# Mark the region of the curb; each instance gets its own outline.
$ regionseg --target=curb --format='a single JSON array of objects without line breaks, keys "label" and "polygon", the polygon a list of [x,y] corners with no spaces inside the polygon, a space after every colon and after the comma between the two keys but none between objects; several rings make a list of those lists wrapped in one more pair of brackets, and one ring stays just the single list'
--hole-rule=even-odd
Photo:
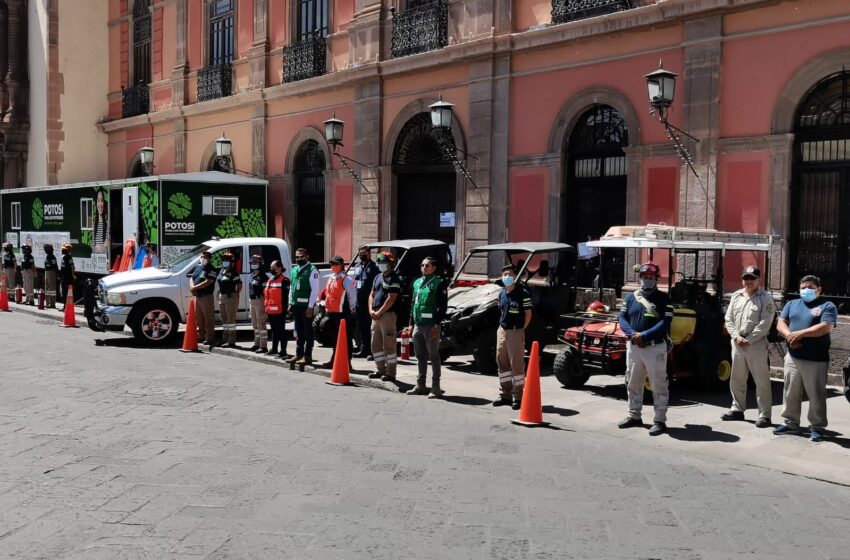
[{"label": "curb", "polygon": [[[258,354],[250,353],[246,350],[240,350],[228,348],[215,347],[206,352],[213,354],[218,354],[272,366],[295,373],[303,373],[297,369],[291,369],[287,364],[276,358],[270,357],[266,354]],[[390,383],[368,378],[366,374],[352,372],[350,376],[351,381],[351,385],[370,387],[389,392],[400,393],[402,392],[397,384]],[[330,370],[312,366],[307,366],[302,372],[330,379],[332,372]]]},{"label": "curb", "polygon": [[[26,306],[16,303],[14,307],[10,306],[11,312],[18,312],[53,320],[59,322],[63,321],[64,317],[61,311],[55,310],[40,310],[36,307],[30,306]],[[75,306],[75,316],[82,318],[83,322],[85,319],[84,312]]]}]

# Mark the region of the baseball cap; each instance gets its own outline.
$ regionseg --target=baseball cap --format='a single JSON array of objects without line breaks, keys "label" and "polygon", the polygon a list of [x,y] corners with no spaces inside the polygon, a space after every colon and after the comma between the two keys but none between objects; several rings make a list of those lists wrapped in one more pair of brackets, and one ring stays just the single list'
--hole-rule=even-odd
[{"label": "baseball cap", "polygon": [[336,264],[340,265],[344,264],[344,260],[343,257],[337,255],[333,257],[330,261],[331,264]]},{"label": "baseball cap", "polygon": [[376,262],[381,263],[394,263],[395,259],[392,253],[386,252],[380,252],[376,258]]},{"label": "baseball cap", "polygon": [[741,274],[742,279],[747,277],[760,278],[760,270],[757,266],[749,265],[744,267]]}]

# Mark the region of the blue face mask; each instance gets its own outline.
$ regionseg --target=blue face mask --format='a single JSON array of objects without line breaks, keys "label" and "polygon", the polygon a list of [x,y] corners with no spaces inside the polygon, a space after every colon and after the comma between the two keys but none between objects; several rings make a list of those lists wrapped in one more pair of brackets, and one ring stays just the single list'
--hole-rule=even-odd
[{"label": "blue face mask", "polygon": [[817,298],[817,290],[810,288],[804,288],[800,290],[800,294],[801,298],[804,302],[809,303],[813,301]]},{"label": "blue face mask", "polygon": [[502,282],[505,287],[508,287],[514,284],[515,280],[513,276],[509,275],[503,275],[502,278]]},{"label": "blue face mask", "polygon": [[655,289],[656,285],[656,279],[652,278],[642,277],[644,278],[640,278],[640,286],[641,290],[650,291]]}]

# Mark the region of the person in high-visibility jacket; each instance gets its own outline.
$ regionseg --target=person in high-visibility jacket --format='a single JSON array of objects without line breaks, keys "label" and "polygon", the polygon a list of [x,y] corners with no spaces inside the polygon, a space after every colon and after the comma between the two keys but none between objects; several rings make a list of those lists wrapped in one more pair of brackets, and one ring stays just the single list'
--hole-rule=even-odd
[{"label": "person in high-visibility jacket", "polygon": [[287,344],[285,330],[286,308],[286,297],[289,292],[289,281],[284,274],[284,269],[280,261],[273,260],[270,267],[272,277],[265,283],[264,294],[264,310],[270,326],[272,345],[270,354],[276,354],[282,358],[288,356],[286,348]]},{"label": "person in high-visibility jacket", "polygon": [[46,303],[46,308],[56,308],[57,287],[58,275],[59,268],[58,261],[54,253],[54,248],[52,244],[47,243],[42,247],[45,253],[44,270],[44,287]]},{"label": "person in high-visibility jacket", "polygon": [[219,291],[219,306],[223,332],[223,345],[232,348],[236,348],[236,316],[238,309],[242,287],[241,271],[237,270],[234,255],[228,251],[223,256],[221,263],[222,267],[218,274],[217,279]]},{"label": "person in high-visibility jacket", "polygon": [[397,322],[396,305],[401,292],[401,280],[394,270],[395,260],[391,252],[385,252],[377,255],[378,276],[374,279],[371,293],[368,301],[369,311],[372,321],[372,334],[371,343],[376,371],[370,374],[369,378],[380,378],[385,381],[395,381],[397,370],[396,329]]},{"label": "person in high-visibility jacket", "polygon": [[34,305],[34,290],[36,270],[35,261],[32,252],[32,247],[29,245],[24,245],[22,248],[21,270],[25,297],[25,303],[28,305]]},{"label": "person in high-visibility jacket", "polygon": [[145,255],[143,261],[142,267],[145,268],[151,267],[158,268],[160,263],[160,261],[156,253],[155,248],[152,243],[147,243],[145,249]]},{"label": "person in high-visibility jacket", "polygon": [[292,267],[290,275],[291,279],[291,284],[289,300],[289,309],[293,316],[294,328],[297,339],[296,346],[296,355],[289,359],[288,363],[308,365],[312,363],[312,352],[314,344],[314,335],[312,322],[314,313],[314,307],[320,292],[319,283],[319,273],[315,266],[309,262],[309,252],[303,248],[298,248],[295,253],[296,265]]},{"label": "person in high-visibility jacket", "polygon": [[[335,256],[330,260],[332,273],[327,280],[324,291],[324,302],[328,317],[327,329],[336,342],[341,321],[345,319],[349,362],[350,370],[350,362],[353,352],[352,336],[353,332],[351,317],[356,312],[357,302],[357,292],[352,279],[346,275],[344,268],[344,259],[340,256]],[[327,368],[332,367],[336,353],[336,343],[330,360],[321,365]]]},{"label": "person in high-visibility jacket", "polygon": [[[408,333],[412,332],[413,343],[418,365],[417,385],[406,393],[412,395],[428,395],[428,398],[440,398],[443,394],[440,384],[441,370],[441,361],[439,352],[440,338],[440,325],[447,309],[447,285],[437,273],[437,260],[427,256],[421,263],[422,276],[414,282],[412,291],[413,299]],[[432,385],[430,393],[426,385],[428,364],[430,360],[432,371]]]}]

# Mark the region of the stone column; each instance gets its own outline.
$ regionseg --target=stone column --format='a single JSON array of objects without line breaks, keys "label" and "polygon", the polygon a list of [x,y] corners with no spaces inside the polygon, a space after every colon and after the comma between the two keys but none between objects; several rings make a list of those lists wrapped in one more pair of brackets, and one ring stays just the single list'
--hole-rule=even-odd
[{"label": "stone column", "polygon": [[6,81],[8,72],[8,23],[7,10],[0,6],[0,121],[3,121],[9,105],[8,93]]},{"label": "stone column", "polygon": [[685,22],[685,39],[683,81],[682,86],[684,119],[681,128],[697,138],[699,143],[683,138],[684,143],[693,157],[697,176],[684,164],[681,169],[680,194],[680,225],[690,227],[714,227],[716,220],[717,157],[718,149],[720,105],[720,73],[722,50],[722,16],[716,15]]},{"label": "stone column", "polygon": [[252,152],[251,169],[253,174],[259,177],[265,177],[265,153],[266,155],[265,145],[266,107],[265,103],[261,102],[252,108],[251,128],[252,132]]},{"label": "stone column", "polygon": [[187,137],[186,128],[186,122],[185,118],[181,117],[173,120],[174,128],[174,173],[186,173],[186,141]]},{"label": "stone column", "polygon": [[188,0],[176,0],[176,60],[171,76],[172,98],[172,103],[177,106],[185,105],[188,101],[188,94],[186,85],[188,70],[188,50],[187,46],[188,30]]},{"label": "stone column", "polygon": [[28,116],[28,91],[27,68],[27,9],[26,2],[22,0],[9,0],[7,4],[8,10],[8,49],[7,53],[8,67],[6,77],[6,84],[9,103],[7,114],[3,118],[7,121],[26,121]]},{"label": "stone column", "polygon": [[770,256],[771,260],[769,274],[769,289],[779,292],[788,287],[788,282],[797,280],[785,278],[788,270],[788,238],[791,234],[790,227],[790,215],[791,211],[790,188],[792,176],[794,134],[773,134],[768,140],[770,156],[770,206],[769,233],[780,239],[775,244]]},{"label": "stone column", "polygon": [[[382,100],[382,82],[380,78],[375,78],[369,81],[358,84],[355,89],[354,108],[355,120],[353,129],[354,141],[354,159],[369,165],[377,166],[382,163],[388,164],[391,162],[381,162]],[[390,232],[381,232],[379,216],[381,209],[380,201],[385,190],[391,188],[391,167],[382,173],[383,168],[374,167],[373,169],[354,166],[362,178],[363,186],[355,184],[353,201],[354,207],[353,215],[356,223],[354,229],[354,246],[378,240],[381,234],[386,235]]]}]

